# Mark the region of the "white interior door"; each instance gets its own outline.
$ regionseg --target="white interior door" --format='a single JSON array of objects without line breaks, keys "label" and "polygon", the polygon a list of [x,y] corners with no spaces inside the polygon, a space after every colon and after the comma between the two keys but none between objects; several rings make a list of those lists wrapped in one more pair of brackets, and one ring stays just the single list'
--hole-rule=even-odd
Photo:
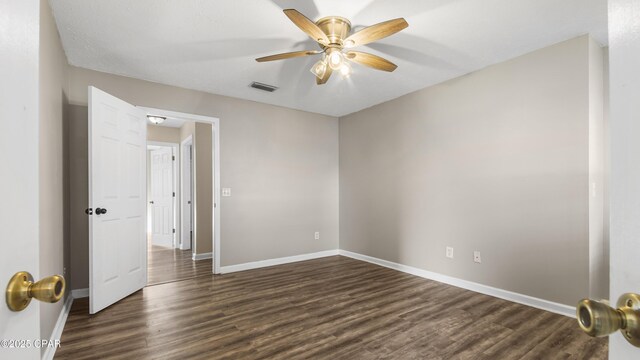
[{"label": "white interior door", "polygon": [[[0,13],[9,16],[0,16],[0,92],[0,161],[3,169],[0,178],[0,186],[3,190],[2,201],[0,208],[0,228],[2,232],[0,239],[0,282],[3,293],[12,275],[19,271],[29,271],[36,279],[40,278],[39,268],[38,207],[38,99],[39,0],[23,0],[21,1],[0,1]],[[40,359],[41,349],[35,347],[34,340],[40,338],[40,304],[35,300],[22,312],[11,312],[4,302],[4,293],[0,310],[0,340],[27,340],[31,346],[23,348],[0,346],[0,359]]]},{"label": "white interior door", "polygon": [[175,195],[174,180],[173,151],[171,147],[162,147],[150,151],[150,206],[151,214],[152,244],[167,247],[173,247],[174,233],[174,201]]},{"label": "white interior door", "polygon": [[147,269],[146,216],[146,121],[144,113],[132,105],[93,87],[89,87],[89,205],[93,210],[93,215],[89,217],[90,281],[90,313],[95,313],[140,289],[146,285]]},{"label": "white interior door", "polygon": [[[637,17],[640,13],[640,2],[636,0],[609,0],[610,107],[611,145],[611,193],[610,274],[610,297],[614,305],[620,295],[627,292],[640,293],[640,272],[638,268],[640,256],[640,66],[640,22]],[[609,343],[610,360],[640,359],[640,349],[630,345],[618,331],[611,335]]]},{"label": "white interior door", "polygon": [[182,182],[181,180],[182,188],[181,200],[182,202],[182,222],[181,220],[182,228],[180,250],[186,250],[191,249],[193,234],[193,213],[192,208],[193,204],[192,179],[192,168],[193,164],[192,157],[192,143],[183,144],[182,151],[182,160],[181,164],[182,168]]}]

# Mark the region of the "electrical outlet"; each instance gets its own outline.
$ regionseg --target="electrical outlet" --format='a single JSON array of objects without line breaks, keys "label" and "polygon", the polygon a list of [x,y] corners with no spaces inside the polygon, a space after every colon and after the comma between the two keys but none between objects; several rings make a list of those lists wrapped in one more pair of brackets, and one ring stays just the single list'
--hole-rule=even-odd
[{"label": "electrical outlet", "polygon": [[452,259],[453,259],[454,255],[454,249],[451,247],[446,247],[446,257]]},{"label": "electrical outlet", "polygon": [[320,238],[320,234],[319,232],[315,232],[314,237],[315,240],[319,240]]},{"label": "electrical outlet", "polygon": [[481,263],[481,256],[480,251],[474,251],[474,262],[479,263]]}]

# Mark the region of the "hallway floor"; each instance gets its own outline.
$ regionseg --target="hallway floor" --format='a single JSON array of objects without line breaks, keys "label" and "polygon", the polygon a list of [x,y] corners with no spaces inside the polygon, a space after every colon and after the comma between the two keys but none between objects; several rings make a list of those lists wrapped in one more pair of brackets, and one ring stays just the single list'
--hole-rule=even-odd
[{"label": "hallway floor", "polygon": [[153,245],[149,242],[148,261],[148,285],[154,285],[169,282],[187,279],[204,275],[212,275],[212,260],[208,259],[192,261],[192,250],[182,250]]},{"label": "hallway floor", "polygon": [[469,291],[342,256],[319,259],[223,275],[212,275],[147,287],[93,316],[89,316],[87,298],[74,301],[55,359],[387,359],[607,359],[607,339],[592,339],[581,332],[574,319]]}]

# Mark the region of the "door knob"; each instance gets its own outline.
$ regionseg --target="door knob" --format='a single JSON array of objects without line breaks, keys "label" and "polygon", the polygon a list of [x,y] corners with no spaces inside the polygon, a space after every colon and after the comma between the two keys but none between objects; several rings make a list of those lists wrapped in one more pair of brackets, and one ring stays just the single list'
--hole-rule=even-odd
[{"label": "door knob", "polygon": [[27,307],[33,297],[44,302],[53,303],[57,302],[63,297],[66,286],[64,277],[57,275],[50,276],[34,283],[32,275],[28,272],[17,272],[11,279],[6,289],[6,302],[10,310],[15,311],[21,311]]},{"label": "door knob", "polygon": [[154,204],[154,201],[149,201],[150,204]]},{"label": "door knob", "polygon": [[607,336],[619,330],[626,339],[636,347],[640,347],[640,295],[631,293],[627,293],[620,296],[617,303],[617,310],[604,303],[588,299],[584,299],[579,302],[576,310],[576,314],[579,326],[584,332],[593,337]]},{"label": "door knob", "polygon": [[95,213],[98,215],[105,214],[107,213],[107,209],[105,208],[96,208]]}]

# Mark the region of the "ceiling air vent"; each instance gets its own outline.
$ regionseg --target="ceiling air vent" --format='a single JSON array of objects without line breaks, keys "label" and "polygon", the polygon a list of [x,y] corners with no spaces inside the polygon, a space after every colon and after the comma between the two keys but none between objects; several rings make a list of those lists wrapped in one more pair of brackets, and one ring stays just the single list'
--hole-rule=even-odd
[{"label": "ceiling air vent", "polygon": [[250,86],[253,88],[260,90],[269,92],[273,92],[278,89],[278,87],[258,82],[252,82]]}]

